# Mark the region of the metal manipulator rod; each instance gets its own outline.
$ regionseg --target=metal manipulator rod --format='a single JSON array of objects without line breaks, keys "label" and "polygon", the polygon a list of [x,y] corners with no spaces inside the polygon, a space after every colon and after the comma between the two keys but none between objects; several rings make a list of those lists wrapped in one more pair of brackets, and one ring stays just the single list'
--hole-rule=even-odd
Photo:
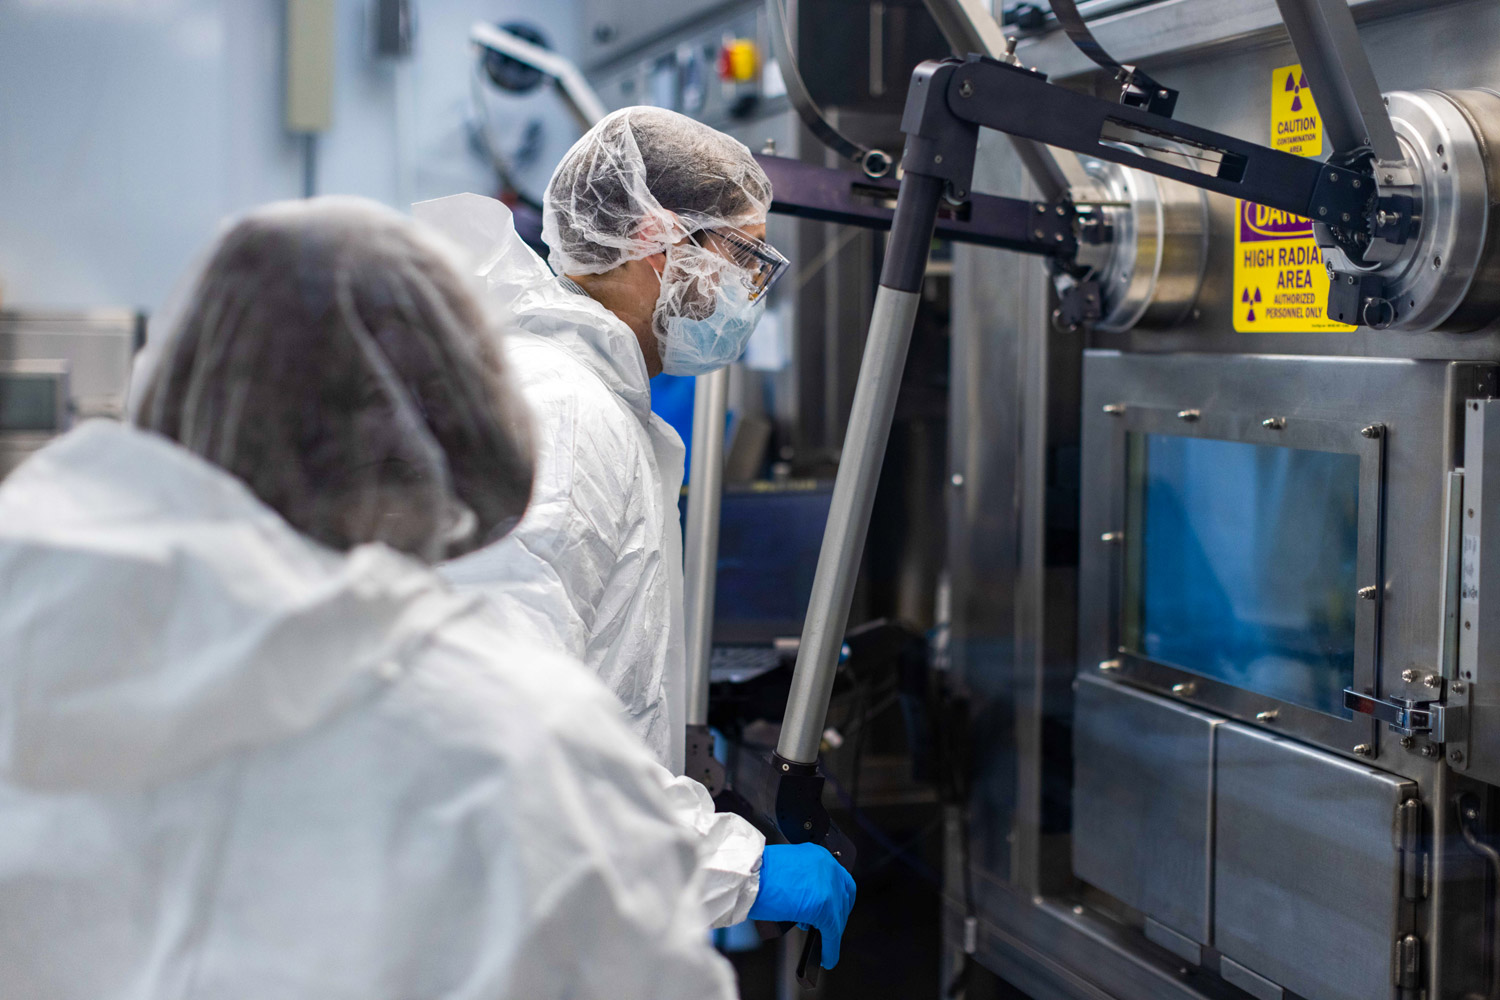
[{"label": "metal manipulator rod", "polygon": [[1278,6],[1318,107],[1335,159],[1345,160],[1363,153],[1371,155],[1383,165],[1403,164],[1404,156],[1367,55],[1359,39],[1353,16],[1347,0],[1277,0]]},{"label": "metal manipulator rod", "polygon": [[[1320,163],[1186,123],[1129,103],[1116,103],[1051,85],[1044,74],[973,54],[965,59],[925,62],[914,70],[902,122],[907,141],[897,204],[822,547],[776,755],[791,766],[816,763],[855,581],[940,204],[969,199],[979,127],[987,127],[1017,137],[1069,150],[1310,219],[1321,225],[1322,235],[1358,260],[1373,236],[1404,243],[1408,231],[1376,222],[1378,218],[1411,218],[1409,207],[1379,193],[1370,156],[1345,162]],[[1326,4],[1284,2],[1321,16],[1299,31],[1304,39],[1320,39],[1346,57],[1327,71],[1326,79],[1345,80],[1359,67],[1342,26]],[[1342,108],[1359,117],[1359,138],[1382,142],[1381,119],[1369,113],[1369,83],[1356,71]],[[1354,287],[1357,298],[1351,305],[1343,281],[1335,282],[1353,319],[1381,300],[1378,276],[1364,275]]]},{"label": "metal manipulator rod", "polygon": [[[907,141],[896,208],[830,510],[777,751],[784,762],[806,765],[816,762],[858,568],[925,273],[928,249],[942,201],[968,198],[980,125],[1118,162],[1255,200],[1256,195],[1289,211],[1354,212],[1363,209],[1364,196],[1344,178],[1313,163],[1132,108],[1108,103],[1049,85],[1043,75],[973,55],[964,61],[924,62],[914,73],[902,122]],[[1186,140],[1196,150],[1217,150],[1223,165],[1213,177],[1109,144],[1124,126],[1150,137]]]},{"label": "metal manipulator rod", "polygon": [[[967,62],[927,62],[915,70],[901,126],[908,138],[895,210],[830,509],[776,754],[782,765],[791,768],[816,764],[859,565],[926,270],[929,247],[945,195],[954,202],[969,198],[979,125],[948,113],[932,77],[950,75],[955,65],[970,66],[978,56]],[[1003,67],[988,58],[980,60],[987,66]]]},{"label": "metal manipulator rod", "polygon": [[[1049,144],[1318,221],[1352,224],[1370,215],[1377,195],[1372,168],[1321,163],[1140,109],[1051,85],[1044,74],[972,55],[963,62],[930,62],[918,67],[912,83],[913,99],[921,97],[922,134],[910,137],[905,168],[910,171],[914,145],[921,142],[926,167],[959,189],[966,188],[974,160],[970,133],[979,126],[1038,139]],[[1190,159],[1195,166],[1156,157],[1162,153]],[[914,115],[912,102],[902,125]]]},{"label": "metal manipulator rod", "polygon": [[[908,166],[902,179],[831,504],[776,755],[787,766],[816,764],[852,596],[911,336],[939,206],[951,179]],[[977,129],[971,127],[966,157],[961,142],[953,151],[969,168],[958,173],[958,189],[968,194]],[[916,98],[909,95],[903,129],[908,135],[906,163],[913,163],[914,129],[910,122]]]},{"label": "metal manipulator rod", "polygon": [[[922,63],[914,73],[903,125],[909,138],[903,167],[941,177],[949,200],[965,199],[972,174],[975,136],[979,127],[990,128],[1310,219],[1332,260],[1348,271],[1335,271],[1329,306],[1330,316],[1375,327],[1414,321],[1409,314],[1399,315],[1388,300],[1385,272],[1422,228],[1407,164],[1382,159],[1366,145],[1336,153],[1326,163],[1304,158],[1174,119],[1141,106],[1110,101],[1052,85],[1042,73],[972,54],[966,60]],[[1345,86],[1359,141],[1374,141],[1392,126],[1383,108],[1363,112],[1374,86],[1372,76],[1363,87]],[[1362,64],[1357,44],[1340,65],[1352,71]],[[1324,75],[1333,80],[1362,79],[1348,76],[1325,68]]]},{"label": "metal manipulator rod", "polygon": [[788,701],[776,755],[787,763],[809,765],[817,761],[840,650],[843,644],[852,595],[916,313],[939,201],[945,184],[940,178],[908,172],[903,178],[864,353]]}]

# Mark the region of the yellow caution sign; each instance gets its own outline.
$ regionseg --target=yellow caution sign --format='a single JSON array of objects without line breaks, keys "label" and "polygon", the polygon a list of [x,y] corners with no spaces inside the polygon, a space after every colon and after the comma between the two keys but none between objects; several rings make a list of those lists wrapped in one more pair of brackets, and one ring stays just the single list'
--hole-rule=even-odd
[{"label": "yellow caution sign", "polygon": [[[1325,317],[1329,282],[1321,252],[1314,238],[1310,220],[1240,200],[1234,230],[1235,248],[1233,298],[1234,329],[1238,332],[1301,332],[1344,331],[1355,329]],[[1316,104],[1299,64],[1272,71],[1270,144],[1275,148],[1295,155],[1318,156],[1322,154],[1322,127]]]},{"label": "yellow caution sign", "polygon": [[1272,75],[1271,102],[1271,144],[1273,148],[1292,154],[1310,157],[1322,155],[1321,119],[1314,98],[1299,64],[1275,69]]}]

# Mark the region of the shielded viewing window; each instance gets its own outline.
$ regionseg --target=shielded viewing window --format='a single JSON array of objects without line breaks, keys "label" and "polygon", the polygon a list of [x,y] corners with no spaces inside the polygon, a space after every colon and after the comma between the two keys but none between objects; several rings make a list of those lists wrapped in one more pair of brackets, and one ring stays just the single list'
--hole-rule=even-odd
[{"label": "shielded viewing window", "polygon": [[1342,691],[1355,682],[1361,471],[1359,454],[1153,433],[1126,433],[1126,543],[1120,640],[1126,652],[1285,702],[1346,719]]}]

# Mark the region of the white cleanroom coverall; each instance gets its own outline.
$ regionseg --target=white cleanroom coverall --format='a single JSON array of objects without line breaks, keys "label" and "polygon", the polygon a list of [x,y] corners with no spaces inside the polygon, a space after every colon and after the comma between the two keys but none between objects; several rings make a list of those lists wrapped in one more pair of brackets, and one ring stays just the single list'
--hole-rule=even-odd
[{"label": "white cleanroom coverall", "polygon": [[54,1000],[292,1000],[733,998],[733,973],[703,937],[694,842],[668,813],[647,756],[618,719],[613,697],[578,665],[509,637],[482,600],[453,593],[431,571],[379,544],[339,553],[307,541],[231,476],[160,437],[114,424],[88,423],[37,454],[0,486],[0,994]]},{"label": "white cleanroom coverall", "polygon": [[682,776],[684,745],[685,655],[680,522],[677,501],[683,476],[684,448],[678,434],[650,409],[650,390],[644,359],[631,328],[597,302],[566,287],[516,234],[510,212],[500,202],[476,195],[460,195],[414,205],[416,219],[435,227],[470,253],[491,294],[501,300],[519,331],[506,337],[506,367],[533,409],[537,464],[531,503],[518,527],[502,541],[446,565],[442,573],[456,584],[478,588],[494,600],[511,629],[528,629],[541,641],[559,642],[593,669],[624,705],[626,721],[670,772],[663,782],[683,822],[698,831],[705,876],[705,906],[715,927],[744,920],[757,894],[764,837],[749,823],[734,814],[716,813],[704,787]]}]

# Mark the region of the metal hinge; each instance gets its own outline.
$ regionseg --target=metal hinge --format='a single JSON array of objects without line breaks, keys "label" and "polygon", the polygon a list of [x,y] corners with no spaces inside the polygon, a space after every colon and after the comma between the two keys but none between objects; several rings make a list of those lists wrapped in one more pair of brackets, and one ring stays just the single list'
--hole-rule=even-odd
[{"label": "metal hinge", "polygon": [[1401,876],[1401,890],[1404,899],[1414,901],[1424,898],[1427,894],[1427,856],[1423,848],[1423,807],[1418,799],[1412,798],[1396,806],[1394,828],[1395,846],[1398,852]]},{"label": "metal hinge", "polygon": [[1344,706],[1352,711],[1370,716],[1387,723],[1392,731],[1402,736],[1424,735],[1433,743],[1443,743],[1445,739],[1445,707],[1441,702],[1396,698],[1382,699],[1359,692],[1351,688],[1344,691]]},{"label": "metal hinge", "polygon": [[1416,990],[1420,987],[1421,964],[1421,940],[1414,934],[1407,934],[1397,939],[1393,952],[1393,978],[1395,987],[1400,990]]}]

